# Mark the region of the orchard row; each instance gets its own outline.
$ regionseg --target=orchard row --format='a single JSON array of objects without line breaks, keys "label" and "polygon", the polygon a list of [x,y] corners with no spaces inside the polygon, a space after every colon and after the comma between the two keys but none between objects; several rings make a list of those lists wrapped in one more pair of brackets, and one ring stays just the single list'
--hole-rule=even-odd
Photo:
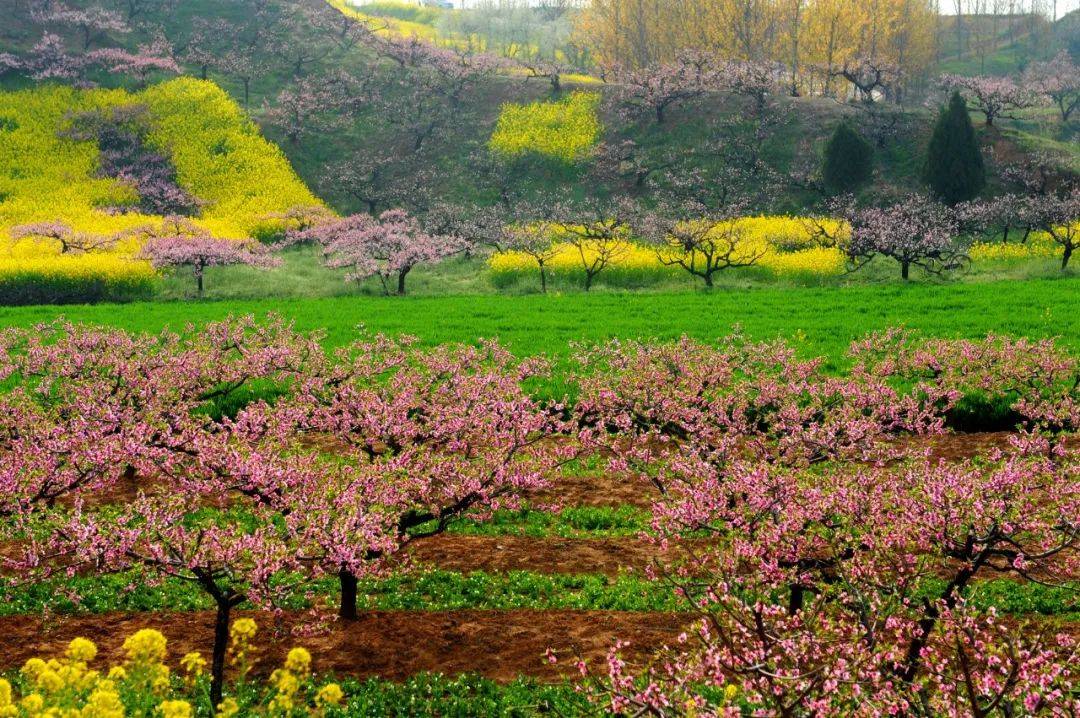
[{"label": "orchard row", "polygon": [[[339,620],[356,617],[358,581],[401,570],[403,550],[463,516],[481,520],[495,510],[516,507],[538,490],[558,491],[559,467],[578,457],[601,454],[627,482],[650,482],[661,491],[650,522],[660,545],[689,533],[710,538],[669,571],[655,572],[656,591],[675,590],[702,619],[698,629],[645,675],[631,675],[614,647],[606,668],[582,665],[584,687],[597,703],[619,711],[726,712],[750,706],[783,716],[796,705],[827,713],[968,715],[1007,706],[1012,715],[1077,710],[1077,644],[1070,632],[1018,626],[964,601],[970,583],[991,574],[1074,586],[1080,575],[1080,466],[1066,439],[1080,426],[1080,362],[1048,341],[924,339],[898,330],[870,336],[851,346],[852,369],[835,376],[782,341],[755,342],[738,335],[713,343],[616,342],[577,347],[569,397],[553,401],[534,392],[552,370],[543,358],[519,360],[496,342],[423,348],[413,339],[368,335],[335,352],[277,320],[258,323],[248,318],[151,336],[59,323],[3,332],[0,365],[9,390],[0,397],[0,500],[7,580],[19,584],[84,573],[111,574],[136,569],[199,586],[217,607],[217,625],[210,671],[212,705],[220,703],[232,610],[246,601],[269,609],[313,580],[333,576],[340,586]],[[1004,404],[1020,428],[1009,448],[957,464],[934,463],[895,438],[944,432],[950,411],[974,396]],[[111,506],[106,498],[134,483],[136,498]]]}]

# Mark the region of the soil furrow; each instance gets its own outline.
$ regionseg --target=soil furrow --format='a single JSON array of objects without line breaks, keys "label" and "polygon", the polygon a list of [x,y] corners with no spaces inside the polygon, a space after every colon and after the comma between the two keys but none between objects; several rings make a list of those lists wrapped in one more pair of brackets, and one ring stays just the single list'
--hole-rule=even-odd
[{"label": "soil furrow", "polygon": [[[351,622],[330,621],[324,631],[311,635],[293,635],[293,628],[311,626],[313,618],[310,612],[288,612],[275,616],[267,613],[237,612],[237,616],[253,616],[259,625],[253,669],[263,674],[279,665],[288,649],[299,644],[310,649],[316,671],[343,675],[401,680],[420,672],[475,673],[500,681],[510,681],[522,674],[546,681],[557,681],[570,675],[575,654],[592,661],[601,660],[617,637],[631,642],[625,655],[638,664],[663,645],[673,645],[692,618],[685,614],[602,611],[509,610],[505,611],[458,610],[454,611],[367,611]],[[101,649],[95,667],[121,663],[123,639],[142,628],[158,628],[169,641],[169,663],[173,665],[187,652],[198,650],[208,657],[212,641],[212,612],[164,613],[145,614],[119,613],[52,618],[46,625],[40,618],[23,616],[0,617],[0,671],[17,668],[31,656],[60,656],[69,641],[78,635],[93,640]],[[543,659],[546,649],[552,648],[564,659],[554,666]]]}]

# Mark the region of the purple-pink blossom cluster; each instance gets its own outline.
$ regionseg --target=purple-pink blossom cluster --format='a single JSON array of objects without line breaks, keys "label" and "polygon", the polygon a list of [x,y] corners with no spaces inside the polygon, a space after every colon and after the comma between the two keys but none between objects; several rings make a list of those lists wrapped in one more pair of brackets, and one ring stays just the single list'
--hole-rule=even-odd
[{"label": "purple-pink blossom cluster", "polygon": [[210,266],[243,265],[260,268],[268,268],[281,265],[281,260],[273,255],[268,247],[252,240],[220,238],[212,236],[209,231],[182,217],[166,217],[160,228],[148,228],[144,229],[146,239],[140,252],[140,257],[149,260],[155,268],[191,267],[199,296],[203,291],[205,269]]},{"label": "purple-pink blossom cluster", "polygon": [[467,241],[458,236],[433,234],[425,229],[415,217],[400,209],[392,209],[384,212],[377,217],[365,214],[356,214],[337,220],[328,221],[301,231],[290,232],[288,242],[315,242],[321,245],[331,268],[347,268],[346,281],[361,281],[375,275],[380,280],[384,293],[389,294],[395,285],[397,294],[405,295],[407,274],[418,264],[436,262],[461,252],[468,247]]},{"label": "purple-pink blossom cluster", "polygon": [[[940,715],[1068,713],[1076,710],[1077,646],[1069,636],[1019,627],[968,601],[968,588],[986,574],[1057,583],[1080,579],[1080,463],[1060,439],[1080,426],[1080,362],[1050,341],[925,339],[895,329],[854,343],[851,370],[837,375],[782,341],[753,341],[737,334],[720,341],[622,342],[578,348],[575,403],[540,401],[526,387],[551,376],[544,359],[518,360],[496,342],[423,348],[415,339],[366,336],[334,352],[278,319],[263,323],[247,318],[150,336],[60,323],[0,332],[0,455],[0,534],[19,541],[2,559],[13,582],[81,572],[145,571],[149,581],[169,577],[198,584],[218,607],[212,689],[219,696],[231,611],[246,600],[272,609],[287,592],[327,574],[340,582],[342,620],[356,616],[360,579],[402,567],[401,548],[443,531],[456,519],[519,506],[535,490],[557,488],[557,468],[569,458],[599,452],[628,481],[650,481],[660,490],[651,525],[662,546],[690,534],[708,537],[665,578],[702,620],[653,670],[637,675],[613,652],[605,674],[585,686],[594,698],[615,711],[663,709],[664,714],[737,715],[724,687],[764,714]],[[1010,449],[948,465],[914,451],[903,437],[945,432],[947,415],[969,393],[1001,398],[1021,419]],[[126,491],[135,498],[101,511],[101,496]]]}]

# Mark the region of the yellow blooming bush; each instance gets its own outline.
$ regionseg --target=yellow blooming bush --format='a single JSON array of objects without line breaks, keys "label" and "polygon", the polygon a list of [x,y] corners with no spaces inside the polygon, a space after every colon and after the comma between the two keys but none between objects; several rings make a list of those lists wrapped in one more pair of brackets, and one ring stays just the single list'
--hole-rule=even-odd
[{"label": "yellow blooming bush", "polygon": [[969,251],[969,255],[973,262],[979,263],[996,262],[1010,262],[1061,257],[1063,250],[1062,246],[1057,244],[1044,233],[1033,233],[1026,242],[974,242]]},{"label": "yellow blooming bush", "polygon": [[[738,219],[736,226],[746,256],[762,255],[755,267],[773,277],[800,279],[810,279],[840,275],[844,271],[846,259],[841,248],[817,246],[812,224],[800,217],[779,216],[773,217],[759,216]],[[662,263],[655,249],[632,242],[625,251],[621,251],[598,277],[599,282],[618,287],[638,287],[687,276],[682,268]],[[522,252],[509,251],[494,254],[489,260],[491,277],[496,286],[506,287],[538,274],[537,262]],[[563,233],[557,228],[552,231],[553,257],[544,265],[550,278],[567,283],[579,283],[583,275],[582,259],[576,247],[562,240]],[[830,235],[844,239],[845,227],[838,221],[826,220],[823,224]],[[665,254],[671,259],[671,250],[664,249]]]},{"label": "yellow blooming bush", "polygon": [[494,131],[489,141],[490,149],[500,155],[511,157],[532,153],[570,163],[582,158],[598,141],[602,128],[597,112],[601,96],[597,93],[577,91],[557,101],[522,104],[507,103],[503,106]]},{"label": "yellow blooming bush", "polygon": [[[85,638],[74,638],[61,658],[30,658],[12,680],[0,679],[0,718],[124,718],[129,715],[149,718],[189,718],[210,713],[205,674],[206,662],[199,653],[187,653],[179,663],[186,675],[184,681],[172,680],[167,664],[167,641],[161,633],[152,629],[142,629],[126,639],[123,645],[125,659],[122,665],[114,665],[104,675],[89,666],[98,654],[96,644]],[[323,716],[343,703],[345,695],[337,683],[316,685],[312,679],[312,658],[305,648],[292,648],[281,668],[275,670],[264,684],[248,685],[239,695],[225,698],[217,707],[216,714],[222,718],[244,715],[284,716],[299,713],[312,716]],[[233,632],[234,643],[246,646],[255,633],[254,621],[240,618],[241,633]]]},{"label": "yellow blooming bush", "polygon": [[71,115],[135,104],[147,106],[147,144],[173,162],[179,186],[205,203],[196,222],[220,237],[258,236],[270,216],[298,207],[323,207],[294,172],[280,149],[266,140],[227,94],[211,82],[181,77],[134,94],[120,89],[79,89],[53,84],[0,94],[0,304],[128,299],[149,293],[154,275],[148,264],[131,259],[138,243],[121,242],[107,250],[61,256],[56,244],[32,238],[14,239],[9,232],[15,226],[40,222],[63,222],[76,232],[103,237],[157,222],[162,218],[137,212],[115,213],[105,208],[130,205],[137,199],[131,187],[114,179],[96,176],[100,153],[94,140],[77,140],[63,133]]}]

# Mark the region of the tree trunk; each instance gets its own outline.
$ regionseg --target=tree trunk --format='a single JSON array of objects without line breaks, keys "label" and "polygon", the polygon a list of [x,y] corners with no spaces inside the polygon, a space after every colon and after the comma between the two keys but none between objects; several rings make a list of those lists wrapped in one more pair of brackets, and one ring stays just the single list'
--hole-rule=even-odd
[{"label": "tree trunk", "polygon": [[225,661],[229,637],[229,626],[232,603],[228,597],[220,597],[216,599],[217,603],[212,659],[210,699],[215,709],[222,700]]},{"label": "tree trunk", "polygon": [[398,295],[406,295],[406,277],[412,267],[410,267],[402,270],[398,273],[397,290]]},{"label": "tree trunk", "polygon": [[713,278],[711,273],[706,273],[702,275],[704,280],[706,287],[711,288],[714,286]]},{"label": "tree trunk", "polygon": [[910,261],[905,260],[901,262],[901,271],[902,279],[906,281],[909,280]]},{"label": "tree trunk", "polygon": [[196,265],[194,271],[197,287],[197,295],[201,298],[203,295],[203,291],[204,287],[203,282],[203,271],[202,266]]},{"label": "tree trunk", "polygon": [[339,611],[339,617],[344,620],[357,620],[357,601],[358,581],[356,576],[348,570],[343,568],[339,573],[341,596]]},{"label": "tree trunk", "polygon": [[590,290],[595,274],[591,272],[586,272],[585,282],[584,287],[584,291],[587,292]]},{"label": "tree trunk", "polygon": [[542,263],[539,266],[542,293],[547,293],[547,282],[545,269]]},{"label": "tree trunk", "polygon": [[660,105],[656,107],[656,120],[658,124],[662,124],[664,121],[664,106]]},{"label": "tree trunk", "polygon": [[1073,246],[1071,243],[1064,245],[1064,250],[1062,258],[1061,269],[1063,271],[1066,269],[1070,258],[1073,251]]},{"label": "tree trunk", "polygon": [[793,584],[790,587],[788,611],[788,615],[793,615],[804,608],[805,589],[801,585]]}]

